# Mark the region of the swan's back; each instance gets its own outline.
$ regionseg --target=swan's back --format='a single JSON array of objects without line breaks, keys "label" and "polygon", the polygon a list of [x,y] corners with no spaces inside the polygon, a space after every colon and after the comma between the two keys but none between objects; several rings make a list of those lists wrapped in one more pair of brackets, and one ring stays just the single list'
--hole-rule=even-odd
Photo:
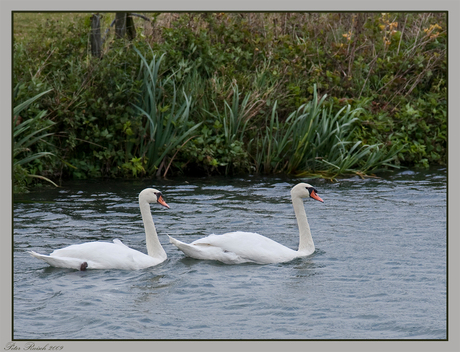
[{"label": "swan's back", "polygon": [[252,262],[260,264],[265,264],[283,262],[291,260],[298,256],[298,252],[293,250],[257,233],[237,231],[220,235],[211,235],[188,244],[176,240],[171,238],[171,242],[177,246],[188,256],[200,259],[217,260],[229,264],[236,264],[248,262]]}]

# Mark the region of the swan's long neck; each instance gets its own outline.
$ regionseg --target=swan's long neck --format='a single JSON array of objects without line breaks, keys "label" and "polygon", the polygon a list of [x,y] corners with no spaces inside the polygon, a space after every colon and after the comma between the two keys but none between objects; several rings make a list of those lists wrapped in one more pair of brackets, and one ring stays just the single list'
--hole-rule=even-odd
[{"label": "swan's long neck", "polygon": [[298,252],[306,252],[313,253],[315,249],[314,243],[312,237],[304,206],[302,199],[299,197],[293,197],[292,202],[299,229],[299,245]]},{"label": "swan's long neck", "polygon": [[165,258],[167,257],[166,253],[160,243],[158,237],[152,217],[150,209],[150,204],[146,201],[140,200],[139,203],[142,219],[143,220],[146,237],[146,243],[148,255],[155,258]]}]

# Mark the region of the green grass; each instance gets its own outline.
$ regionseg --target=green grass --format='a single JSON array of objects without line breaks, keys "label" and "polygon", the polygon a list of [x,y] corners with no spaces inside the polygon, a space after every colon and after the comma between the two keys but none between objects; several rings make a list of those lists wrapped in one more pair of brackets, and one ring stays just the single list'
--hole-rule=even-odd
[{"label": "green grass", "polygon": [[58,23],[66,26],[70,23],[76,21],[76,19],[90,15],[90,13],[65,13],[55,12],[51,13],[37,12],[19,12],[13,14],[13,34],[15,40],[21,40],[26,39],[34,35],[36,30],[38,26],[45,26],[48,21],[55,21]]},{"label": "green grass", "polygon": [[[46,27],[47,23],[52,21],[65,28],[69,26],[69,24],[78,22],[81,18],[90,18],[93,14],[93,12],[18,12],[13,14],[13,31],[14,39],[20,41],[34,36],[38,26]],[[105,31],[109,27],[113,29],[112,32],[114,31],[114,26],[110,27],[111,23],[115,18],[115,12],[110,12],[106,13],[101,13],[103,17],[101,22],[103,29],[103,36]],[[136,28],[142,28],[147,23],[144,19],[137,17],[133,17]],[[147,17],[152,18],[152,13],[138,13]]]}]

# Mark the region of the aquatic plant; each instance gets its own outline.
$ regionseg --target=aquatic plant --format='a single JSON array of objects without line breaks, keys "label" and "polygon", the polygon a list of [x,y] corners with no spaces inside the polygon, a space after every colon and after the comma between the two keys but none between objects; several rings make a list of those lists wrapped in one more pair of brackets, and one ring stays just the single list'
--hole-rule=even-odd
[{"label": "aquatic plant", "polygon": [[[141,59],[141,72],[143,80],[141,106],[135,105],[138,111],[142,113],[146,120],[140,134],[139,153],[140,157],[145,160],[147,173],[151,174],[155,172],[160,175],[162,169],[165,165],[166,157],[176,148],[189,138],[201,124],[192,122],[189,118],[192,97],[183,92],[184,101],[180,102],[177,96],[176,86],[174,80],[174,73],[164,78],[159,71],[164,55],[164,54],[157,58],[153,53],[153,58],[149,63],[144,55],[136,48],[134,48]],[[168,95],[170,90],[172,90],[172,95]]]},{"label": "aquatic plant", "polygon": [[[40,175],[32,174],[27,170],[27,165],[34,160],[48,156],[56,156],[52,153],[47,151],[37,151],[33,150],[33,146],[39,142],[50,144],[46,139],[54,134],[51,132],[44,132],[54,125],[53,121],[43,119],[47,112],[42,110],[34,117],[23,121],[19,114],[30,106],[34,102],[52,90],[52,89],[38,94],[13,108],[13,162],[14,190],[17,192],[24,192],[28,183],[28,178],[36,178],[44,180],[56,186],[58,186],[48,178]],[[35,128],[40,125],[45,127]]]},{"label": "aquatic plant", "polygon": [[289,150],[289,146],[293,141],[290,139],[296,124],[282,124],[280,123],[277,111],[277,101],[273,105],[271,115],[266,114],[265,130],[250,142],[250,146],[255,144],[255,164],[257,172],[272,173],[282,172],[286,167],[288,161],[286,160]]},{"label": "aquatic plant", "polygon": [[218,123],[213,125],[219,129],[222,129],[222,146],[227,157],[224,157],[225,160],[221,160],[220,165],[225,167],[225,174],[227,174],[232,170],[235,163],[241,164],[241,159],[248,159],[246,148],[244,148],[244,139],[247,126],[250,120],[250,116],[251,110],[254,106],[254,102],[250,102],[251,94],[247,93],[240,103],[240,95],[238,85],[234,84],[232,87],[232,101],[231,106],[225,99],[224,104],[224,112],[219,111],[215,100],[212,101],[215,109],[214,113],[207,111],[209,115],[215,118]]}]

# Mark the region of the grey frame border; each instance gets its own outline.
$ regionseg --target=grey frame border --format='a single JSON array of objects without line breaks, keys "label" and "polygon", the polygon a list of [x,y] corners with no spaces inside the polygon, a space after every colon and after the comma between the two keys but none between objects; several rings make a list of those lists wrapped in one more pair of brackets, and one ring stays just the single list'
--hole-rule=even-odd
[{"label": "grey frame border", "polygon": [[[460,188],[454,178],[460,170],[453,157],[459,145],[455,132],[459,131],[460,111],[458,101],[460,94],[460,57],[459,53],[460,23],[460,2],[456,0],[421,1],[399,0],[376,1],[362,0],[325,0],[321,1],[303,0],[266,1],[248,0],[225,1],[219,0],[196,0],[192,2],[185,0],[170,0],[165,3],[137,0],[126,2],[119,0],[106,1],[100,0],[61,1],[57,0],[0,0],[1,44],[9,50],[3,50],[1,57],[1,97],[4,119],[9,119],[11,114],[11,33],[12,29],[11,16],[12,11],[107,11],[126,10],[167,12],[172,11],[361,11],[449,11],[449,96],[448,145],[449,149],[448,176],[448,205],[447,209],[448,243],[448,341],[275,341],[104,341],[51,341],[50,345],[63,345],[63,351],[146,351],[152,352],[164,349],[172,351],[189,349],[203,351],[230,351],[237,348],[273,351],[284,348],[294,351],[389,351],[460,351],[460,294],[459,283],[460,253],[459,218],[460,206],[458,199]],[[11,307],[12,297],[12,192],[11,169],[11,122],[9,128],[2,129],[0,139],[2,155],[8,162],[7,172],[0,174],[2,196],[1,205],[2,223],[7,225],[2,232],[3,240],[0,256],[2,271],[0,334],[0,348],[6,349],[11,341],[23,350],[27,341],[12,341],[12,313]],[[36,345],[45,345],[48,341],[40,340]]]}]

